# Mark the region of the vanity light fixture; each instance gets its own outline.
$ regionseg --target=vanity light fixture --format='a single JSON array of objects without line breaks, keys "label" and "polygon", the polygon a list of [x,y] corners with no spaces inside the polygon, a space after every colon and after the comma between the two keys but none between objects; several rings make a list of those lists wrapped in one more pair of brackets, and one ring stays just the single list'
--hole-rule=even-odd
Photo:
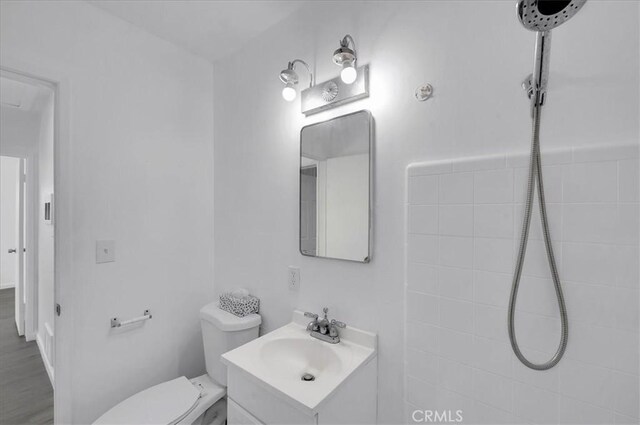
[{"label": "vanity light fixture", "polygon": [[285,100],[290,102],[295,99],[297,94],[295,86],[298,84],[299,78],[295,68],[296,64],[300,63],[306,68],[309,73],[310,79],[310,83],[309,87],[313,87],[314,83],[314,77],[308,64],[302,60],[296,59],[288,63],[287,69],[281,71],[279,77],[280,79],[285,85],[282,91],[282,95]]},{"label": "vanity light fixture", "polygon": [[347,34],[340,42],[340,47],[333,53],[333,63],[342,67],[341,76],[341,80],[346,84],[352,84],[357,78],[358,74],[356,68],[357,57],[356,52],[355,43],[351,35]]}]

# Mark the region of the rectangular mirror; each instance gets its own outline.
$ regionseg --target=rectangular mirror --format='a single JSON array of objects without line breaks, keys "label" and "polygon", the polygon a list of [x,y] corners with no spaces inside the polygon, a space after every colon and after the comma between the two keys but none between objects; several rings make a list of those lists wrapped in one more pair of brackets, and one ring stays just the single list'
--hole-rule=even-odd
[{"label": "rectangular mirror", "polygon": [[364,262],[370,262],[370,255],[372,148],[372,118],[369,111],[360,111],[304,127],[301,132],[300,191],[300,251],[303,255],[310,256]]}]

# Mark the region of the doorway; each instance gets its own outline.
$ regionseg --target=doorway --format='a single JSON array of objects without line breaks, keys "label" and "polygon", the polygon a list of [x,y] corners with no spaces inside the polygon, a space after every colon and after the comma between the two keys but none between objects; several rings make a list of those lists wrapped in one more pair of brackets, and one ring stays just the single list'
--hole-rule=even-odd
[{"label": "doorway", "polygon": [[25,332],[25,302],[26,298],[25,291],[26,266],[25,229],[26,225],[25,216],[25,192],[24,183],[25,161],[21,158],[0,156],[0,289],[6,289],[13,288],[14,310],[14,318],[17,334],[23,337]]},{"label": "doorway", "polygon": [[48,83],[3,71],[0,77],[0,223],[0,331],[0,384],[3,402],[0,412],[0,423],[53,423],[55,354],[54,297],[54,234],[53,173],[55,89]]}]

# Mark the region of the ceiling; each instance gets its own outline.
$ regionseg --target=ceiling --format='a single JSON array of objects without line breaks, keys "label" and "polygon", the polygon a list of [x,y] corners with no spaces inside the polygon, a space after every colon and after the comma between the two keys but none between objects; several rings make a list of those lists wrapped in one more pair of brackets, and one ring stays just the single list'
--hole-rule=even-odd
[{"label": "ceiling", "polygon": [[240,0],[232,1],[210,0],[193,0],[189,1],[171,0],[87,0],[88,2],[157,36],[182,47],[191,52],[212,62],[222,58],[239,49],[247,42],[287,17],[301,7],[307,1],[264,1]]}]

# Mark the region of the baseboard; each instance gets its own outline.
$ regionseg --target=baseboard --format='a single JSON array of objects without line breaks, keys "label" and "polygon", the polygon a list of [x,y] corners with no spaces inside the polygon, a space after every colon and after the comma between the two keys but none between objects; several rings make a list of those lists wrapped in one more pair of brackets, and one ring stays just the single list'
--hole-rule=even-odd
[{"label": "baseboard", "polygon": [[0,290],[3,289],[15,288],[15,284],[13,283],[9,283],[7,284],[0,284]]},{"label": "baseboard", "polygon": [[52,386],[54,386],[54,368],[50,363],[45,353],[44,344],[41,339],[40,333],[36,338],[36,342],[40,352],[44,365]]},{"label": "baseboard", "polygon": [[29,332],[25,331],[25,336],[24,334],[25,340],[26,342],[30,342],[36,340],[38,335],[37,336],[37,332]]}]

